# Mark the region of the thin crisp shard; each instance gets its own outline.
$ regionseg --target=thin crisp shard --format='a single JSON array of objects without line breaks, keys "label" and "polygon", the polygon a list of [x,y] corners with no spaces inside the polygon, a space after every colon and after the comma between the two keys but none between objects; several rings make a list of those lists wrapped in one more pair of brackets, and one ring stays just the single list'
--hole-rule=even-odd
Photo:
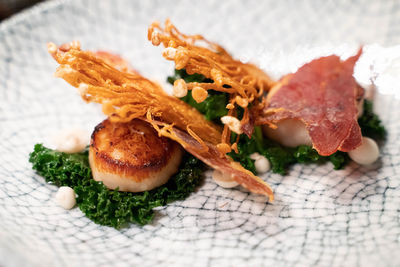
[{"label": "thin crisp shard", "polygon": [[347,152],[355,148],[361,144],[361,132],[357,122],[357,99],[362,89],[356,82],[353,76],[353,69],[355,64],[362,52],[361,48],[356,55],[349,58],[345,61],[341,61],[339,57],[334,55],[320,58],[302,66],[297,72],[286,76],[272,89],[266,98],[266,103],[261,113],[257,118],[256,124],[268,124],[274,126],[275,123],[285,119],[298,119],[304,122],[312,141],[314,147],[320,155],[330,155],[338,150]]},{"label": "thin crisp shard", "polygon": [[[70,46],[66,49],[54,49],[54,45],[49,45],[51,54],[60,65],[56,72],[57,76],[62,78],[73,86],[81,89],[82,98],[87,102],[94,102],[102,104],[103,112],[113,121],[126,122],[136,118],[150,122],[160,135],[170,138],[178,142],[188,151],[212,167],[231,174],[239,183],[252,192],[267,195],[272,202],[273,194],[271,189],[267,184],[217,149],[221,139],[221,128],[206,120],[203,115],[193,108],[177,98],[168,95],[156,84],[137,74],[119,70],[112,66],[112,62],[107,63],[92,52],[81,51],[79,46]],[[159,127],[156,121],[162,122],[163,126]]]}]

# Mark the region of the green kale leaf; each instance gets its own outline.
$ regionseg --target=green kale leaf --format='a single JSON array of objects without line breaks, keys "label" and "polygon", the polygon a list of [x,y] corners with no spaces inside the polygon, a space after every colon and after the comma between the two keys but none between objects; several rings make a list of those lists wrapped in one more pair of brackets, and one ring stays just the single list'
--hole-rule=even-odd
[{"label": "green kale leaf", "polygon": [[350,159],[347,153],[346,152],[338,151],[333,154],[329,156],[328,157],[330,162],[334,165],[334,169],[337,170],[341,169],[345,166],[346,166]]},{"label": "green kale leaf", "polygon": [[[220,118],[223,116],[227,115],[228,111],[226,107],[229,101],[229,95],[226,93],[213,90],[208,90],[208,95],[206,99],[202,102],[198,103],[194,100],[190,90],[186,96],[181,98],[182,100],[198,110],[198,111],[204,115],[206,119],[214,122],[221,125]],[[213,80],[208,79],[202,75],[197,73],[190,75],[186,73],[185,68],[180,70],[175,70],[175,74],[167,78],[167,81],[172,84],[178,79],[183,79],[187,82],[209,83]]]},{"label": "green kale leaf", "polygon": [[364,136],[366,136],[372,138],[376,140],[380,140],[385,139],[387,132],[378,116],[373,112],[373,102],[365,99],[364,101],[363,110],[363,115],[358,119],[358,123],[361,129],[363,137]]},{"label": "green kale leaf", "polygon": [[213,90],[208,90],[208,95],[206,99],[202,102],[198,103],[194,100],[190,90],[187,95],[180,99],[182,100],[198,110],[198,111],[204,115],[207,120],[212,121],[217,124],[221,124],[220,118],[228,114],[228,110],[225,108],[229,100],[227,93],[220,93]]},{"label": "green kale leaf", "polygon": [[[266,157],[269,161],[271,165],[271,170],[275,173],[285,174],[290,165],[296,163],[321,163],[329,161],[333,164],[335,169],[340,169],[344,167],[348,160],[347,154],[339,151],[330,156],[322,156],[317,153],[317,151],[310,146],[305,145],[301,145],[294,148],[285,147],[269,139],[262,136],[262,132],[260,127],[255,127],[255,131],[251,138],[249,138],[245,135],[241,135],[238,144],[238,153],[233,152],[233,151],[228,154],[230,156],[236,161],[240,162],[242,166],[256,174],[256,170],[254,164],[254,160],[250,158],[250,155],[254,153],[258,153]],[[232,134],[232,142],[236,139],[236,135]]]},{"label": "green kale leaf", "polygon": [[60,186],[68,186],[72,187],[77,195],[77,205],[88,218],[99,224],[120,228],[130,223],[136,223],[142,225],[150,223],[154,216],[153,208],[165,205],[173,201],[186,198],[189,194],[195,190],[196,186],[200,183],[204,166],[198,159],[188,154],[184,157],[179,170],[166,184],[152,190],[140,193],[120,192],[116,190],[110,190],[105,187],[102,182],[98,182],[92,179],[91,170],[88,161],[88,150],[81,153],[68,154],[52,150],[45,147],[41,144],[36,144],[33,151],[30,155],[29,161],[32,163],[34,169],[50,183]]},{"label": "green kale leaf", "polygon": [[192,74],[188,74],[185,69],[181,69],[179,70],[175,69],[174,74],[175,75],[169,76],[167,78],[168,83],[172,84],[172,86],[174,82],[179,79],[183,79],[188,83],[194,82],[203,83],[208,83],[212,82],[212,80],[207,78],[201,74],[196,73]]}]

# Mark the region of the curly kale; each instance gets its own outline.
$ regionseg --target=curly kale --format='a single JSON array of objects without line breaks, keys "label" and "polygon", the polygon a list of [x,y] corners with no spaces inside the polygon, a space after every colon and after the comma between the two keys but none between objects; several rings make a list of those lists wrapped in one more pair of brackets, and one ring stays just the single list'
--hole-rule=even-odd
[{"label": "curly kale", "polygon": [[358,123],[361,129],[363,137],[364,136],[366,136],[374,139],[379,140],[385,139],[386,135],[386,130],[382,124],[382,123],[378,116],[374,113],[373,112],[373,105],[372,101],[366,100],[364,100],[363,111],[363,115],[358,119]]},{"label": "curly kale", "polygon": [[[255,127],[255,131],[250,139],[245,135],[241,135],[239,140],[238,147],[239,153],[231,152],[228,154],[236,161],[240,162],[242,166],[256,174],[256,168],[255,170],[254,160],[250,158],[250,155],[256,152],[266,157],[270,162],[271,166],[271,170],[275,173],[285,174],[290,165],[296,163],[321,163],[329,161],[333,164],[335,169],[340,169],[347,163],[348,159],[347,153],[341,152],[339,151],[330,156],[322,156],[317,153],[317,151],[310,146],[305,145],[301,145],[294,148],[285,147],[272,140],[262,137],[261,127]],[[233,134],[232,139],[237,138]]]},{"label": "curly kale", "polygon": [[47,182],[60,186],[68,186],[72,187],[77,195],[77,205],[88,218],[99,224],[120,228],[130,223],[136,223],[142,225],[149,223],[154,216],[153,208],[165,205],[173,201],[186,198],[189,194],[195,190],[196,186],[200,183],[204,166],[199,160],[188,154],[184,158],[177,173],[164,185],[149,191],[138,193],[122,192],[107,189],[102,182],[98,182],[92,179],[91,170],[88,161],[88,151],[80,153],[68,154],[52,150],[45,147],[41,144],[37,144],[30,156],[29,160],[33,165],[33,169],[43,176]]},{"label": "curly kale", "polygon": [[211,83],[212,81],[211,79],[207,78],[201,74],[196,73],[192,74],[188,74],[185,69],[181,69],[179,70],[175,69],[174,74],[175,75],[169,76],[167,77],[167,81],[171,84],[172,84],[176,81],[174,80],[183,79],[188,83],[192,82],[205,83]]},{"label": "curly kale", "polygon": [[[226,93],[220,92],[213,90],[208,90],[208,95],[206,99],[202,102],[198,103],[194,100],[190,90],[186,96],[181,98],[182,100],[198,110],[198,111],[204,115],[206,119],[215,122],[213,123],[221,124],[220,119],[223,116],[227,115],[228,112],[226,108],[225,108],[229,101],[229,95]],[[209,79],[200,74],[194,74],[190,75],[186,73],[185,69],[181,70],[175,70],[175,74],[167,78],[167,81],[172,84],[178,79],[183,79],[187,82],[191,82],[208,83],[213,81]]]}]

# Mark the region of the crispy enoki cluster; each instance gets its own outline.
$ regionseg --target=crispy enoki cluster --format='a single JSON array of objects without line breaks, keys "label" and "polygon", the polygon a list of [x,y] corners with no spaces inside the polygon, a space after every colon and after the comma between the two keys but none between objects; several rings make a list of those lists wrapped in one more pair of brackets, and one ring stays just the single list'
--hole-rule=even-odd
[{"label": "crispy enoki cluster", "polygon": [[[192,96],[196,102],[200,103],[206,99],[210,89],[217,91],[229,93],[230,97],[229,102],[226,107],[228,110],[228,115],[222,118],[222,123],[225,125],[221,137],[221,143],[217,146],[222,153],[226,153],[233,149],[237,152],[237,141],[231,145],[230,140],[231,131],[239,134],[244,133],[251,136],[253,129],[253,123],[249,109],[250,103],[253,107],[258,105],[260,96],[271,88],[273,83],[269,76],[253,64],[246,64],[232,58],[227,51],[217,44],[210,42],[200,35],[186,35],[182,33],[167,19],[164,28],[161,27],[159,22],[153,22],[148,30],[148,39],[156,46],[161,44],[165,47],[162,54],[165,59],[175,61],[175,69],[185,69],[188,74],[199,73],[212,80],[212,83],[203,83],[193,82],[187,83],[182,79],[176,80],[173,89],[173,94],[177,97],[182,97],[186,95],[188,90],[192,90]],[[243,116],[240,121],[237,117],[238,115],[238,107],[244,108]]]},{"label": "crispy enoki cluster", "polygon": [[226,155],[222,153],[216,148],[221,139],[221,128],[206,120],[204,116],[195,109],[179,99],[168,95],[156,84],[139,75],[134,71],[129,71],[125,61],[108,53],[107,55],[81,50],[78,41],[58,47],[54,44],[48,44],[48,51],[60,65],[56,72],[56,76],[61,77],[73,86],[77,87],[83,99],[88,102],[96,102],[102,104],[103,112],[113,121],[125,122],[136,118],[147,121],[153,125],[160,135],[170,138],[176,141],[188,151],[210,166],[220,171],[231,175],[233,179],[246,188],[255,193],[267,195],[272,202],[273,194],[269,185]]},{"label": "crispy enoki cluster", "polygon": [[217,145],[221,137],[221,128],[206,120],[202,114],[192,107],[177,98],[167,95],[160,86],[133,71],[118,71],[126,63],[119,60],[111,60],[107,54],[108,62],[100,54],[92,52],[80,50],[80,45],[77,41],[57,47],[54,43],[48,44],[48,51],[60,65],[56,71],[55,75],[62,78],[78,89],[83,99],[87,102],[94,102],[102,104],[102,109],[105,115],[109,116],[112,121],[126,122],[136,118],[148,120],[160,120],[164,123],[165,129],[161,128],[159,133],[167,136],[171,127],[176,127],[186,132],[205,146],[204,142]]}]

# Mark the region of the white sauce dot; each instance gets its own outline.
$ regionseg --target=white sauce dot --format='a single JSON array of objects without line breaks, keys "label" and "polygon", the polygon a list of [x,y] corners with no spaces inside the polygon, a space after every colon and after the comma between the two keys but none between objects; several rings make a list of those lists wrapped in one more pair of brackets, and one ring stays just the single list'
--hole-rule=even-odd
[{"label": "white sauce dot", "polygon": [[56,203],[60,206],[67,210],[72,209],[76,204],[75,192],[74,191],[71,187],[65,186],[63,186],[59,188],[55,196]]},{"label": "white sauce dot", "polygon": [[89,138],[87,132],[83,130],[77,129],[70,129],[72,130],[67,130],[58,135],[55,140],[56,148],[57,151],[68,153],[76,153],[84,150],[86,146],[87,146],[89,142]]},{"label": "white sauce dot", "polygon": [[290,147],[295,147],[299,145],[312,145],[312,142],[304,123],[302,121],[295,119],[288,119],[280,121],[276,124],[278,128],[274,129],[267,126],[263,127],[264,134],[273,140],[274,140],[285,146]]},{"label": "white sauce dot", "polygon": [[261,155],[255,160],[255,166],[257,173],[264,173],[270,170],[270,164],[269,160],[265,157]]},{"label": "white sauce dot", "polygon": [[379,150],[378,146],[374,140],[370,138],[366,137],[362,137],[362,143],[360,146],[353,150],[348,152],[348,154],[352,160],[359,164],[364,165],[368,165],[374,163],[379,157]]},{"label": "white sauce dot", "polygon": [[232,175],[225,174],[217,170],[214,170],[212,176],[214,181],[220,186],[224,188],[232,188],[237,186],[239,184],[230,176]]}]

